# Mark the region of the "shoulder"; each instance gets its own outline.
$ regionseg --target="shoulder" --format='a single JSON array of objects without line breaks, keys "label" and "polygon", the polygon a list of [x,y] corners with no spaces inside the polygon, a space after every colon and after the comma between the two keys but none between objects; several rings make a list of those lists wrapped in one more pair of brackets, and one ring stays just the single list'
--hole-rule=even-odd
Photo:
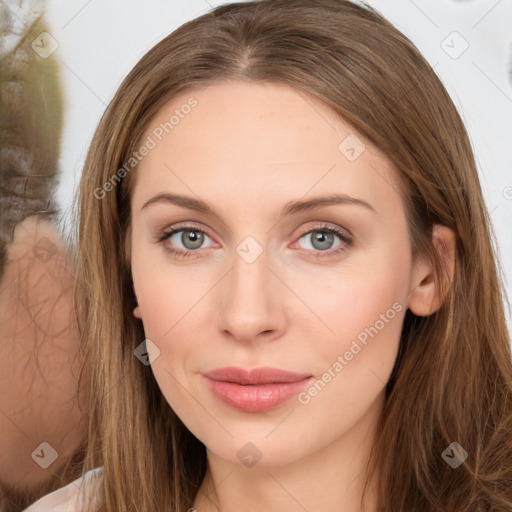
[{"label": "shoulder", "polygon": [[99,492],[99,485],[103,471],[103,467],[99,467],[86,472],[83,476],[77,479],[66,486],[56,490],[44,496],[24,510],[23,512],[81,512],[81,507],[86,506],[90,501],[94,505],[96,503]]}]

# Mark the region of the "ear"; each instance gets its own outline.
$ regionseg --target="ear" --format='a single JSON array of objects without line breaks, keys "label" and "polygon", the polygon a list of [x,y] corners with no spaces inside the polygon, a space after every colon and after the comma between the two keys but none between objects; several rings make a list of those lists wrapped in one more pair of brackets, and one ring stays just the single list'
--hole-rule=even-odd
[{"label": "ear", "polygon": [[134,285],[133,287],[133,293],[135,298],[136,304],[136,305],[133,311],[133,314],[135,318],[142,320],[142,316],[141,312],[140,307],[137,302],[137,297],[136,295]]},{"label": "ear", "polygon": [[444,277],[435,275],[433,262],[426,257],[420,257],[413,265],[408,307],[416,316],[427,316],[439,310],[442,305],[451,286],[453,279],[455,268],[456,242],[456,236],[453,230],[445,226],[436,224],[433,228],[432,238],[433,244],[440,258],[442,270]]}]

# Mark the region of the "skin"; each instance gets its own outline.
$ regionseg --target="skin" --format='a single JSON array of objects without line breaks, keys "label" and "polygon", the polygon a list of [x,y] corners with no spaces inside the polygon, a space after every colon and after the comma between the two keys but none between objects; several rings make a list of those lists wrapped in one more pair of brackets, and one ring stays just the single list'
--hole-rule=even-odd
[{"label": "skin", "polygon": [[[60,236],[52,224],[33,216],[16,225],[13,242],[8,246],[8,258],[0,290],[0,383],[4,391],[0,396],[0,483],[9,489],[9,494],[20,500],[26,490],[34,498],[45,493],[38,491],[61,470],[71,454],[86,437],[86,425],[76,396],[77,378],[80,358],[76,356],[79,346],[79,338],[72,312],[72,274]],[[43,442],[50,444],[57,453],[57,458],[46,468],[39,466],[31,454]],[[46,249],[46,254],[34,250],[34,246]],[[43,452],[48,457],[49,451]]]},{"label": "skin", "polygon": [[[138,303],[133,315],[143,322],[145,334],[161,351],[150,367],[165,397],[189,430],[207,446],[208,470],[193,506],[200,512],[216,510],[279,511],[360,510],[361,477],[373,438],[373,430],[384,401],[384,390],[396,358],[401,327],[407,307],[422,316],[438,309],[431,263],[422,259],[412,262],[404,204],[396,180],[396,172],[387,158],[368,143],[356,161],[349,161],[337,147],[354,130],[313,97],[283,85],[230,82],[182,93],[166,105],[150,123],[143,140],[193,95],[199,104],[140,162],[131,202],[131,261],[134,290]],[[225,366],[255,367],[268,366],[321,377],[362,331],[376,323],[396,302],[403,308],[306,406],[294,399],[264,413],[245,413],[230,408],[211,394],[201,373]],[[368,202],[374,210],[355,204],[331,205],[278,218],[278,213],[289,202],[335,193],[345,194]],[[162,232],[185,224],[206,231],[203,243],[189,258],[178,258],[165,250],[170,246],[182,251],[193,246],[194,239],[181,239],[182,231],[161,243],[156,240]],[[162,201],[141,208],[147,201],[163,191],[205,200],[216,213],[210,215]],[[351,246],[336,236],[322,245],[312,239],[312,231],[325,225],[353,234]],[[253,237],[264,251],[250,264],[235,251],[247,236]],[[255,466],[246,467],[236,455],[250,441],[263,454]],[[434,237],[453,251],[453,233],[438,225]],[[369,512],[378,510],[373,481],[367,505]],[[317,257],[341,247],[346,249],[336,255]],[[453,272],[453,260],[447,259],[446,268]]]}]

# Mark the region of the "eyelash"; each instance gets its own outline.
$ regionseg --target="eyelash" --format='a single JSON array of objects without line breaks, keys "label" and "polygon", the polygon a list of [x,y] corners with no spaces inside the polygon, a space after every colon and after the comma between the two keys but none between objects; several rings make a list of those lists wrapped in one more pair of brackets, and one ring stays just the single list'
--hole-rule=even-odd
[{"label": "eyelash", "polygon": [[[340,230],[331,226],[323,225],[304,231],[299,237],[299,239],[305,235],[314,232],[328,232],[336,235],[344,242],[338,248],[326,251],[317,251],[317,258],[330,257],[340,254],[353,244],[353,239]],[[157,236],[157,242],[162,243],[178,232],[185,231],[193,231],[202,233],[208,236],[208,235],[205,231],[194,226],[180,226],[180,227],[167,231]],[[191,250],[183,251],[177,250],[167,245],[164,245],[165,250],[169,253],[180,258],[189,258],[194,252],[198,252],[197,250],[193,251]]]}]

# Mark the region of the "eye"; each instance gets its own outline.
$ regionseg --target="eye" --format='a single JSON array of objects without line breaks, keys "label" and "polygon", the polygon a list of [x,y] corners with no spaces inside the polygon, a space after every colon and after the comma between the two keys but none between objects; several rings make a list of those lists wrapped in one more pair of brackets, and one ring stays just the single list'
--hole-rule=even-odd
[{"label": "eye", "polygon": [[[324,225],[309,230],[303,234],[299,240],[306,240],[311,246],[306,248],[317,252],[317,257],[334,256],[344,251],[353,244],[353,239],[346,233],[337,228]],[[341,241],[333,249],[333,246],[337,237]]]},{"label": "eye", "polygon": [[179,226],[181,227],[169,230],[158,237],[158,242],[162,243],[166,251],[179,257],[189,257],[191,253],[201,249],[206,237],[211,240],[211,239],[206,233],[206,232],[193,226]]},{"label": "eye", "polygon": [[[310,243],[311,247],[305,248],[316,253],[317,258],[324,257],[334,256],[344,251],[353,244],[352,237],[340,229],[332,226],[322,225],[309,230],[303,233],[299,239],[299,241],[304,239]],[[202,247],[206,237],[211,240],[205,231],[194,226],[181,226],[169,230],[157,236],[157,242],[162,243],[166,251],[178,257],[183,258],[189,257],[200,249],[212,246]],[[337,237],[340,241],[333,249],[332,245]]]}]

